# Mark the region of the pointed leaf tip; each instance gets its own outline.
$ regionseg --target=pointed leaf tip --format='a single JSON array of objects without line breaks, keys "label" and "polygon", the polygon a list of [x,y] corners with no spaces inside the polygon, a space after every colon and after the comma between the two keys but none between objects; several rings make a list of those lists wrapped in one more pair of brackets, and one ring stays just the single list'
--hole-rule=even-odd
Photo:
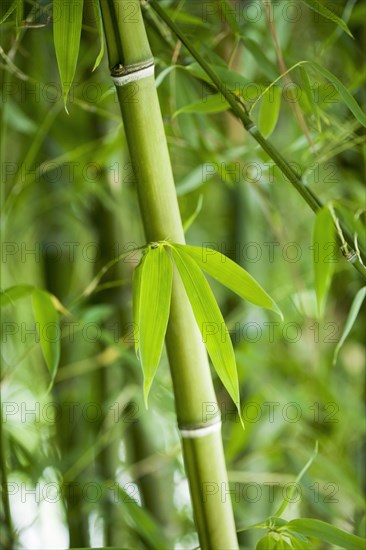
[{"label": "pointed leaf tip", "polygon": [[227,257],[215,250],[209,248],[186,245],[174,244],[173,246],[179,251],[183,251],[192,258],[199,267],[226,287],[234,292],[242,298],[254,304],[271,310],[278,314],[283,321],[283,315],[280,309],[274,301],[261,286],[247,271]]}]

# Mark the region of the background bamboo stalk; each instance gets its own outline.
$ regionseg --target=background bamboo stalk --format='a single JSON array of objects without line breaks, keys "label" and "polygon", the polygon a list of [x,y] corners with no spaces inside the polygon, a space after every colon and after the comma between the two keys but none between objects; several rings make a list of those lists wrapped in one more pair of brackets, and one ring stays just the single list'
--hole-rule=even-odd
[{"label": "background bamboo stalk", "polygon": [[[138,197],[147,240],[152,241],[167,239],[184,244],[184,236],[161,114],[153,75],[117,89],[130,154],[136,177]],[[207,419],[202,415],[208,403],[215,411],[215,417],[219,416],[217,403],[213,387],[206,351],[189,302],[182,283],[175,272],[172,294],[170,319],[166,336],[167,349],[173,382],[178,423],[181,428],[190,429],[204,425]],[[220,431],[201,438],[193,439],[183,439],[183,452],[191,493],[196,524],[202,548],[227,548],[234,549],[238,547],[231,502],[227,495],[222,499],[221,488],[229,489]],[[101,1],[101,7],[111,70],[119,63],[126,69],[133,64],[135,70],[149,62],[152,58],[140,10],[139,1],[127,3],[134,6],[134,23],[120,16],[124,3]],[[215,488],[215,494],[206,496],[207,485]],[[114,43],[120,40],[120,47]]]}]

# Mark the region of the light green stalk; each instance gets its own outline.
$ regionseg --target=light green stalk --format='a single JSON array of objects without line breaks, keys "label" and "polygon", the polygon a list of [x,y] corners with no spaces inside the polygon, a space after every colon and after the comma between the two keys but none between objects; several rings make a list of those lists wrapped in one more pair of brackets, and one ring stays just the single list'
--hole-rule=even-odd
[{"label": "light green stalk", "polygon": [[[132,162],[134,166],[139,203],[147,241],[169,240],[179,243],[185,242],[161,113],[153,75],[117,88],[126,136]],[[179,428],[189,434],[194,430],[219,422],[219,411],[213,387],[206,351],[188,299],[181,281],[175,272],[173,283],[170,318],[166,336],[166,344],[173,382]],[[183,452],[193,505],[195,520],[202,549],[237,549],[238,545],[230,497],[226,494],[228,483],[220,430],[201,437],[182,439]],[[101,0],[102,14],[112,76],[124,75],[147,66],[153,61],[141,14],[138,0],[124,2]],[[215,411],[208,422],[205,412],[208,408]],[[127,4],[134,15],[127,17],[124,10]]]}]

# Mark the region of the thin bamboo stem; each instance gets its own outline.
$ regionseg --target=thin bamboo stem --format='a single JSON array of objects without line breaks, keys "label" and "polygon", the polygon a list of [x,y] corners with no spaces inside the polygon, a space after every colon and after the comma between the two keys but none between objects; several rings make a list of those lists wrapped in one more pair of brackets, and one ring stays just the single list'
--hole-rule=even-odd
[{"label": "thin bamboo stem", "polygon": [[[226,548],[236,550],[238,546],[231,502],[227,493],[228,481],[219,426],[220,415],[211,377],[206,351],[182,282],[175,271],[172,292],[170,319],[166,336],[166,343],[174,390],[178,425],[182,433],[183,454],[190,488],[196,525],[202,549],[212,550]],[[124,85],[116,85],[128,145],[135,172],[137,190],[141,213],[147,240],[152,241],[169,239],[180,244],[185,242],[163,123],[153,74]],[[142,72],[153,60],[147,38],[138,0],[123,2],[101,0],[101,5],[106,42],[120,41],[123,57],[119,58],[116,53],[109,58],[112,76],[118,79],[139,71],[140,76],[146,74]],[[133,7],[134,18],[121,17],[125,4]],[[207,428],[201,436],[194,438],[188,437],[200,427]],[[110,23],[114,16],[117,20],[118,34],[115,25]],[[118,48],[110,46],[108,52],[116,52]],[[212,415],[204,412],[209,410],[214,411]],[[210,424],[215,426],[206,430]]]},{"label": "thin bamboo stem", "polygon": [[[231,112],[242,121],[244,127],[252,136],[273,161],[280,170],[315,213],[324,205],[310,188],[306,186],[287,161],[281,154],[269,141],[265,139],[249,116],[245,106],[227,87],[220,79],[215,72],[189,40],[159,4],[156,0],[149,0],[149,4],[155,11],[160,16],[179,39],[210,78],[213,83],[231,107]],[[362,248],[358,248],[360,257],[354,251],[353,237],[345,227],[341,227],[344,240],[347,244],[348,250],[341,246],[342,254],[366,280],[366,253]],[[338,235],[338,244],[342,245],[342,238]]]}]

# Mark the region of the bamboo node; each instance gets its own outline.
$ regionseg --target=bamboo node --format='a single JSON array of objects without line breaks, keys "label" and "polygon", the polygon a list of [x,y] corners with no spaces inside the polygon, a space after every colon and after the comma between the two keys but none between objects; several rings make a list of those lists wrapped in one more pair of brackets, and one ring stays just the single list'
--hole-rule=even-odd
[{"label": "bamboo node", "polygon": [[152,58],[146,61],[135,64],[131,64],[126,66],[121,63],[117,63],[111,70],[111,76],[113,81],[116,86],[122,86],[126,85],[131,82],[152,76],[154,75],[154,59]]},{"label": "bamboo node", "polygon": [[202,426],[202,424],[195,426],[179,427],[179,431],[182,438],[187,439],[195,439],[205,437],[212,434],[220,431],[222,425],[220,416],[215,419],[215,422],[205,426]]}]

